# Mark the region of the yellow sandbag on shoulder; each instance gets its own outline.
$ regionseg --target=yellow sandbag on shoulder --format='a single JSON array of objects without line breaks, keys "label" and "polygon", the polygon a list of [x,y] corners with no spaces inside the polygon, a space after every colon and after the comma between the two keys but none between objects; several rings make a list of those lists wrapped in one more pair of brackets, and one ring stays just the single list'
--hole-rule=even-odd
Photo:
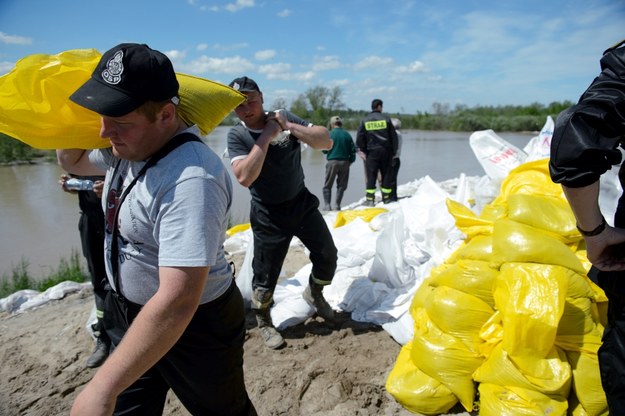
[{"label": "yellow sandbag on shoulder", "polygon": [[416,309],[417,318],[415,322],[415,333],[412,344],[411,358],[416,367],[429,376],[440,382],[453,392],[463,406],[468,412],[472,409],[475,396],[475,388],[472,378],[473,371],[481,365],[483,358],[477,353],[469,350],[467,346],[457,338],[445,333],[431,322],[424,309]]},{"label": "yellow sandbag on shoulder", "polygon": [[504,333],[502,344],[507,353],[513,356],[521,356],[539,359],[545,356],[553,347],[558,325],[563,312],[568,281],[564,268],[556,266],[527,263],[509,263],[503,265],[495,281],[494,292],[495,306],[501,311]]},{"label": "yellow sandbag on shoulder", "polygon": [[100,148],[110,146],[109,140],[99,138],[100,120],[98,115],[70,101],[69,96],[87,80],[100,59],[100,54],[94,49],[68,50],[55,55],[34,54],[17,61],[14,69],[0,78],[0,131],[33,147],[43,149],[49,149],[73,147],[88,148]]},{"label": "yellow sandbag on shoulder", "polygon": [[587,273],[582,264],[575,254],[567,245],[555,238],[549,236],[533,227],[506,219],[495,220],[494,229],[491,265],[496,268],[507,262],[530,262],[548,265],[560,265],[571,269],[581,274]]},{"label": "yellow sandbag on shoulder", "polygon": [[[66,51],[53,55],[42,54],[30,55],[18,61],[14,69],[0,78],[0,132],[19,140],[35,148],[46,149],[80,148],[87,149],[109,147],[109,141],[99,138],[100,124],[99,115],[71,102],[68,97],[88,79],[102,56],[96,49],[76,49]],[[180,97],[179,114],[188,124],[197,124],[202,134],[206,135],[216,127],[236,106],[244,100],[244,95],[224,85],[205,79],[177,73],[177,77],[180,85],[179,93]]]},{"label": "yellow sandbag on shoulder", "polygon": [[386,390],[405,408],[412,412],[427,415],[436,415],[445,413],[453,407],[458,401],[457,397],[445,386],[416,367],[411,359],[411,352],[412,344],[409,342],[401,348],[394,366],[387,378],[385,386]]},{"label": "yellow sandbag on shoulder", "polygon": [[[481,383],[488,383],[508,387],[518,387],[530,390],[535,390],[553,397],[558,396],[563,399],[567,399],[571,386],[571,369],[564,352],[555,347],[543,358],[535,358],[530,366],[525,365],[531,358],[525,359],[526,363],[515,360],[505,351],[502,344],[498,344],[493,350],[491,354],[473,374],[474,381]],[[522,367],[532,367],[532,373],[522,371]]]},{"label": "yellow sandbag on shoulder", "polygon": [[494,306],[493,291],[493,287],[494,281],[499,272],[498,270],[491,268],[488,262],[479,260],[461,259],[452,264],[446,264],[447,267],[441,268],[436,268],[431,271],[429,283],[433,286],[447,286],[472,295],[480,299],[485,302],[490,306]]},{"label": "yellow sandbag on shoulder", "polygon": [[380,214],[389,211],[383,208],[364,208],[366,209],[352,210],[343,210],[338,212],[334,224],[334,228],[340,227],[352,221],[357,218],[359,218],[366,222],[370,222],[373,218]]},{"label": "yellow sandbag on shoulder", "polygon": [[447,286],[439,286],[431,293],[425,302],[425,308],[427,315],[435,325],[444,332],[457,338],[463,341],[466,346],[472,351],[479,353],[479,345],[482,341],[479,335],[479,332],[483,324],[491,317],[494,312],[492,308],[486,303],[473,295],[465,293]]},{"label": "yellow sandbag on shoulder", "polygon": [[554,399],[547,395],[537,391],[518,387],[504,386],[488,383],[481,383],[478,388],[480,395],[480,416],[525,416],[548,415],[558,415],[563,416],[567,414],[568,404],[567,400],[563,398]]},{"label": "yellow sandbag on shoulder", "polygon": [[179,84],[180,103],[178,107],[178,111],[181,118],[189,125],[197,125],[203,135],[207,135],[225,119],[245,98],[243,94],[223,84],[207,79],[180,73],[176,73]]},{"label": "yellow sandbag on shoulder", "polygon": [[576,220],[566,200],[558,197],[539,195],[518,194],[514,195],[510,195],[507,200],[508,208],[508,219],[534,227],[562,237],[564,242],[571,242],[580,240],[581,237],[576,227]]}]

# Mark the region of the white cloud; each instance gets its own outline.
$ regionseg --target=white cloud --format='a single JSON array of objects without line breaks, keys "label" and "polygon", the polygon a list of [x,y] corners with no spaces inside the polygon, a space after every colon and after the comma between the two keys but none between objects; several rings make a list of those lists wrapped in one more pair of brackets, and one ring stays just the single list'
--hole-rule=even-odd
[{"label": "white cloud", "polygon": [[285,9],[281,11],[276,14],[280,17],[285,18],[289,16],[292,13],[291,10],[287,9]]},{"label": "white cloud", "polygon": [[250,62],[244,58],[238,56],[226,58],[213,58],[205,56],[201,56],[201,57],[181,66],[189,72],[197,74],[210,73],[218,73],[233,74],[252,70],[255,66]]},{"label": "white cloud", "polygon": [[2,32],[0,32],[0,43],[20,45],[28,45],[32,44],[32,39],[27,37],[20,36],[14,35],[9,35]]},{"label": "white cloud", "polygon": [[172,50],[168,51],[163,52],[173,61],[178,61],[183,59],[186,57],[186,53],[182,51],[176,50]]},{"label": "white cloud", "polygon": [[223,7],[225,8],[225,9],[231,12],[236,12],[242,9],[247,8],[254,7],[255,5],[255,0],[236,0],[236,2],[234,3],[230,3]]},{"label": "white cloud", "polygon": [[208,47],[209,46],[205,43],[201,43],[196,46],[196,50],[201,51],[203,51],[207,49]]},{"label": "white cloud", "polygon": [[304,81],[308,81],[314,78],[315,74],[313,71],[309,71],[297,73],[290,73],[291,65],[286,63],[278,63],[272,64],[263,65],[258,68],[258,72],[265,75],[269,79],[287,80]]},{"label": "white cloud", "polygon": [[314,58],[313,67],[313,71],[319,71],[335,69],[340,68],[341,64],[338,56],[333,56],[327,55],[329,56],[317,57]]},{"label": "white cloud", "polygon": [[354,66],[354,70],[360,70],[369,68],[373,68],[388,67],[393,63],[393,59],[389,57],[369,56],[356,63]]},{"label": "white cloud", "polygon": [[275,57],[276,55],[276,51],[274,50],[268,49],[266,50],[262,50],[255,53],[255,59],[259,60],[260,61],[271,59]]},{"label": "white cloud", "polygon": [[213,47],[214,49],[224,51],[228,51],[242,49],[249,47],[249,43],[241,42],[243,43],[231,44],[232,45],[215,44]]},{"label": "white cloud", "polygon": [[426,70],[425,65],[421,62],[419,61],[415,61],[407,65],[401,65],[399,66],[394,70],[398,73],[411,73],[426,72]]}]

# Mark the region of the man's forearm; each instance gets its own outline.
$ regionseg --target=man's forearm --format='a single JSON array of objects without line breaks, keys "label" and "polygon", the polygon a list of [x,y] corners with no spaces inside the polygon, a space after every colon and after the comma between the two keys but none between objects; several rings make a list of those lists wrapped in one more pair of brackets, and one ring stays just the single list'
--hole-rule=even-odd
[{"label": "man's forearm", "polygon": [[598,181],[590,185],[579,188],[574,188],[562,186],[564,193],[575,216],[578,227],[584,230],[593,230],[602,223],[602,216],[598,201],[600,186]]}]

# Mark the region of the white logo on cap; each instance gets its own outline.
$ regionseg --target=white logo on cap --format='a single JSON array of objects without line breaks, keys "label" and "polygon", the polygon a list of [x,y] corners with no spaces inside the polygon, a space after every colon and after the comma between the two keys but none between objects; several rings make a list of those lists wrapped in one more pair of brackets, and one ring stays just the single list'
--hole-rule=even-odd
[{"label": "white logo on cap", "polygon": [[237,91],[239,91],[241,86],[236,82],[235,82],[232,88]]},{"label": "white logo on cap", "polygon": [[114,85],[120,83],[122,78],[121,77],[124,69],[122,60],[123,56],[123,51],[121,50],[116,52],[112,58],[110,58],[106,65],[106,69],[103,70],[101,75],[104,81],[110,84]]}]

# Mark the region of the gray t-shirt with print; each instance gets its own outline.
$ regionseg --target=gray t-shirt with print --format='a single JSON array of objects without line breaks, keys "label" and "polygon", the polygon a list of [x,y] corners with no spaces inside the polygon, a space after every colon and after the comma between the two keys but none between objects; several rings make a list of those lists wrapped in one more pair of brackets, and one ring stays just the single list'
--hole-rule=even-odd
[{"label": "gray t-shirt with print", "polygon": [[[210,266],[209,277],[200,301],[202,304],[215,299],[225,292],[232,280],[232,272],[226,259],[223,246],[229,213],[232,201],[232,184],[228,173],[220,158],[205,144],[197,142],[188,142],[175,149],[147,170],[131,189],[121,205],[118,218],[119,274],[121,293],[132,302],[143,305],[155,294],[159,286],[159,267],[199,267]],[[107,219],[105,238],[106,265],[109,282],[114,285],[111,275],[111,224],[117,199],[142,168],[145,162],[121,160],[113,156],[111,148],[91,151],[90,159],[95,165],[108,169],[102,199]],[[185,131],[198,135],[198,129],[194,127]]]}]

